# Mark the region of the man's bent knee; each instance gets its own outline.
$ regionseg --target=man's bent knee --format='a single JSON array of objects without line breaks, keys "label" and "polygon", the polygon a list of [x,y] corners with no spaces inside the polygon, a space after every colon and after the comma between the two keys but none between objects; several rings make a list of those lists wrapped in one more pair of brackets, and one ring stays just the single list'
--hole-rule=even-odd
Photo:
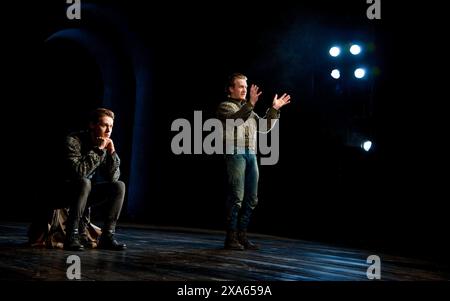
[{"label": "man's bent knee", "polygon": [[89,192],[90,192],[92,186],[91,181],[90,179],[86,178],[81,178],[76,182],[79,187],[82,191]]},{"label": "man's bent knee", "polygon": [[118,194],[125,194],[126,186],[124,182],[122,181],[115,181],[117,182],[113,182],[112,184],[115,190]]}]

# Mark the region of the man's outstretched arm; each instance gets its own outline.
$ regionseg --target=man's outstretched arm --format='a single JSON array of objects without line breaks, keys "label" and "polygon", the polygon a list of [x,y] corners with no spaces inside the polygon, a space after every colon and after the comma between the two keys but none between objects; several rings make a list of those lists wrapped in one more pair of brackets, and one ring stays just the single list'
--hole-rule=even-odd
[{"label": "man's outstretched arm", "polygon": [[259,132],[265,133],[268,133],[273,127],[280,116],[280,112],[279,109],[290,102],[290,96],[285,93],[280,97],[279,98],[277,94],[276,93],[273,100],[272,105],[266,112],[266,114],[263,118],[267,120],[267,130],[263,130]]}]

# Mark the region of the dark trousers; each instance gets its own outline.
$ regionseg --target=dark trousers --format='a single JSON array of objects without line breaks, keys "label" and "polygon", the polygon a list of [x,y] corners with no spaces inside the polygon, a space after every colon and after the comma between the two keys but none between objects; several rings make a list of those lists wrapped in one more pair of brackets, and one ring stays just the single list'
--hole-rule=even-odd
[{"label": "dark trousers", "polygon": [[86,178],[78,180],[65,182],[63,192],[67,196],[63,199],[68,200],[69,214],[67,222],[67,228],[69,232],[79,228],[80,234],[86,228],[86,223],[89,219],[89,211],[92,206],[94,208],[99,205],[103,205],[106,210],[104,224],[102,230],[107,231],[114,232],[123,204],[125,192],[125,185],[123,181],[95,183]]}]

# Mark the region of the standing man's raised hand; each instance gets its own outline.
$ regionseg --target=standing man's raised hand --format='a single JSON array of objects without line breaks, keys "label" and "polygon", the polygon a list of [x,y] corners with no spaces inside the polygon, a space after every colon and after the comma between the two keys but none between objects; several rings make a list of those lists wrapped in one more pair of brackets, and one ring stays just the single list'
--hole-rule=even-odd
[{"label": "standing man's raised hand", "polygon": [[250,90],[250,102],[254,107],[257,101],[258,101],[259,97],[262,93],[263,92],[259,92],[259,87],[257,85],[253,84],[252,83]]},{"label": "standing man's raised hand", "polygon": [[291,96],[285,93],[280,97],[278,99],[278,95],[276,93],[273,100],[272,107],[277,110],[278,110],[285,105],[290,103]]}]

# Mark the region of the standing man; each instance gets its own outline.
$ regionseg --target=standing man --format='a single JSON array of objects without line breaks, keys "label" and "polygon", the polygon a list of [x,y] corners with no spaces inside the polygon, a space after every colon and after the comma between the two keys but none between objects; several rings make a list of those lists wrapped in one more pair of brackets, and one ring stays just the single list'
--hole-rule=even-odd
[{"label": "standing man", "polygon": [[[247,91],[247,77],[239,73],[235,73],[230,76],[227,86],[228,99],[220,104],[217,111],[218,118],[222,121],[224,130],[224,142],[226,146],[225,158],[227,178],[227,210],[226,214],[227,232],[224,245],[225,249],[238,250],[250,249],[255,250],[260,248],[256,245],[247,239],[247,230],[252,212],[258,203],[257,193],[259,173],[256,155],[257,121],[261,119],[253,110],[261,94],[258,86],[252,84],[250,91],[250,99],[246,101]],[[276,94],[273,99],[272,106],[267,110],[265,118],[271,128],[279,116],[279,109],[290,102],[290,96],[285,93],[280,97]],[[235,128],[227,129],[227,120],[234,122],[238,131],[244,135],[234,135]]]}]

